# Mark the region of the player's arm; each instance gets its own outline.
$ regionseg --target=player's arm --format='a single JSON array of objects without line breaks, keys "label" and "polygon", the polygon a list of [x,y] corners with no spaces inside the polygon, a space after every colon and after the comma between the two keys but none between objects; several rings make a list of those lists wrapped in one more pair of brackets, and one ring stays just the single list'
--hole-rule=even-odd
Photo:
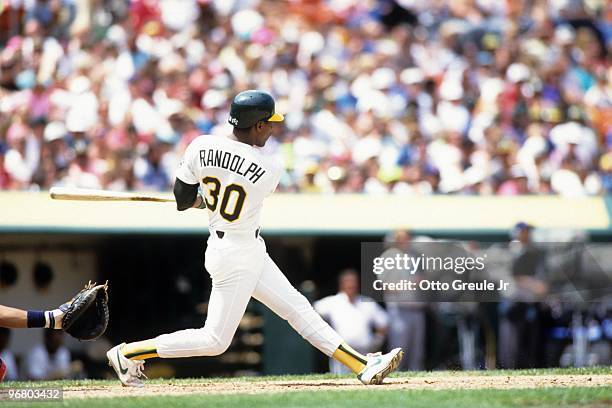
[{"label": "player's arm", "polygon": [[192,159],[196,156],[196,147],[193,142],[187,147],[182,161],[176,173],[176,177],[173,191],[177,205],[177,211],[184,211],[190,208],[198,208],[202,209],[206,207],[203,197],[198,193],[199,183],[199,179],[197,172],[194,168]]},{"label": "player's arm", "polygon": [[30,310],[23,310],[6,306],[0,305],[0,327],[11,328],[47,328],[60,329],[62,328],[61,324],[63,315],[63,311],[59,309],[60,308],[46,311]]},{"label": "player's arm", "polygon": [[0,305],[0,327],[11,328],[26,328],[28,320],[27,317],[27,311],[23,310]]},{"label": "player's arm", "polygon": [[200,194],[198,194],[198,190],[199,184],[189,184],[184,182],[177,177],[175,183],[173,191],[176,201],[178,210],[182,211],[186,210],[190,208],[205,208],[204,200]]}]

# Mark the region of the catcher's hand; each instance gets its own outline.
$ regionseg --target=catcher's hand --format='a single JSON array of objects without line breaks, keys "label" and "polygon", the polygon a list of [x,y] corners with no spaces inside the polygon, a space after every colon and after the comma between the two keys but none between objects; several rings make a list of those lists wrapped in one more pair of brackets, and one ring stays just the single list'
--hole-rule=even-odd
[{"label": "catcher's hand", "polygon": [[80,340],[93,340],[101,336],[105,331],[107,327],[109,319],[108,300],[108,281],[103,285],[97,285],[90,281],[75,297],[68,302],[59,307],[64,313],[62,320],[62,329],[74,337]]}]

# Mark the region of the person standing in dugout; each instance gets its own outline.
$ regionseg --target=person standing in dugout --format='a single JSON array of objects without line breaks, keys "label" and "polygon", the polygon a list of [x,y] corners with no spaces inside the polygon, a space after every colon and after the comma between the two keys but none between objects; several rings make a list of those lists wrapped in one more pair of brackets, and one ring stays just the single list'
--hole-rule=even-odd
[{"label": "person standing in dugout", "polygon": [[[264,146],[271,134],[273,125],[284,120],[283,116],[275,111],[274,99],[268,93],[251,89],[237,94],[231,104],[229,123],[233,125],[233,135],[236,140],[204,134],[193,140],[187,148],[176,177],[174,192],[179,212],[190,208],[207,209],[209,216],[209,235],[205,257],[205,266],[213,281],[206,322],[203,328],[182,330],[142,341],[117,345],[106,353],[123,386],[143,386],[144,361],[151,357],[172,358],[219,355],[227,350],[251,297],[257,299],[285,320],[303,337],[323,353],[347,366],[363,384],[380,384],[386,376],[397,368],[403,356],[402,348],[397,348],[386,354],[378,353],[362,355],[349,346],[315,311],[306,298],[294,288],[267,253],[265,243],[259,232],[259,221],[264,199],[273,193],[279,183],[280,169],[269,158],[261,154],[258,148]],[[200,186],[202,194],[197,193]]]}]

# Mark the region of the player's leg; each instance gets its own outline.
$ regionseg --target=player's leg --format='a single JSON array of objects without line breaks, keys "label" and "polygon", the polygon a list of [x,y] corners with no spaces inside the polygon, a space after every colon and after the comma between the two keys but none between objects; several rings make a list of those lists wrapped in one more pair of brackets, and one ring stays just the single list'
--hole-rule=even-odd
[{"label": "player's leg", "polygon": [[425,348],[425,341],[426,327],[425,312],[422,310],[414,310],[409,312],[405,318],[408,322],[409,337],[410,341],[407,350],[410,350],[410,354],[408,360],[408,370],[417,371],[423,370],[424,366]]},{"label": "player's leg", "polygon": [[333,358],[351,369],[355,373],[361,372],[367,363],[367,358],[350,347],[327,322],[323,320],[304,296],[294,288],[272,259],[266,254],[265,266],[258,283],[253,293],[253,297],[260,301],[285,320],[303,337],[315,347],[328,356]]},{"label": "player's leg", "polygon": [[[213,285],[209,301],[207,318],[204,327],[196,329],[188,329],[161,335],[153,339],[128,344],[121,350],[125,356],[132,359],[143,359],[153,357],[171,358],[197,356],[211,356],[221,354],[227,349],[240,322],[262,269],[263,261],[263,253],[261,249],[252,248],[221,250],[209,248],[206,253],[206,268],[211,275]],[[261,259],[258,267],[258,258]]]},{"label": "player's leg", "polygon": [[[365,383],[380,382],[391,371],[396,368],[401,360],[402,354],[400,349],[394,351],[388,355],[370,358],[359,353],[349,346],[316,312],[305,297],[293,287],[271,258],[266,254],[264,267],[258,283],[253,293],[253,297],[260,301],[285,320],[303,337],[322,352],[343,364],[360,376],[367,375],[359,378]],[[372,366],[372,370],[365,370]]]},{"label": "player's leg", "polygon": [[129,359],[141,360],[154,357],[171,358],[202,356],[213,356],[221,354],[226,350],[230,343],[247,306],[255,282],[247,278],[246,274],[237,273],[228,279],[214,281],[209,303],[208,314],[204,327],[196,329],[187,329],[161,335],[152,339],[126,344],[122,349],[122,354]]},{"label": "player's leg", "polygon": [[266,255],[265,264],[261,275],[253,293],[253,297],[260,301],[285,320],[303,337],[326,355],[331,356],[343,341],[341,337],[316,313],[305,297],[294,288],[267,254]]},{"label": "player's leg", "polygon": [[230,272],[213,278],[213,287],[209,301],[207,318],[203,328],[182,330],[174,333],[162,335],[156,338],[157,351],[160,357],[169,358],[195,356],[212,356],[222,354],[229,346],[243,316],[258,278],[257,267],[245,265]]},{"label": "player's leg", "polygon": [[0,327],[13,328],[47,328],[60,329],[63,313],[60,309],[56,309],[48,311],[28,311],[1,305],[0,306]]},{"label": "player's leg", "polygon": [[[265,250],[262,246],[221,250],[208,247],[206,254],[206,268],[212,277],[213,285],[209,301],[207,318],[204,327],[197,329],[188,329],[162,335],[155,338],[116,346],[107,353],[110,362],[124,385],[140,386],[141,382],[137,379],[142,373],[142,360],[154,357],[170,358],[200,356],[211,356],[223,353],[229,346],[245,310],[262,269]],[[127,372],[125,368],[132,370],[133,375]]]},{"label": "player's leg", "polygon": [[408,321],[405,314],[410,312],[400,307],[395,303],[391,302],[387,304],[387,312],[389,317],[389,321],[394,323],[389,326],[387,337],[388,347],[392,349],[399,347],[406,350],[410,350],[410,355],[403,359],[399,369],[405,370],[409,368],[409,360],[413,358],[414,350],[411,346],[411,338],[415,335],[409,330]]}]

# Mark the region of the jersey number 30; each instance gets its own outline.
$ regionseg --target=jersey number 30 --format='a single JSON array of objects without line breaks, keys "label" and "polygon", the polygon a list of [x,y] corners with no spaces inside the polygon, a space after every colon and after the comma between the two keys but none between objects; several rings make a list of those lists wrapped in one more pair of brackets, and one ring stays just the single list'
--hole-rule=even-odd
[{"label": "jersey number 30", "polygon": [[[204,197],[206,207],[212,211],[216,211],[218,204],[220,195],[222,196],[219,214],[225,219],[230,222],[236,221],[240,216],[246,196],[246,192],[243,187],[237,184],[231,184],[227,186],[221,195],[221,182],[215,177],[208,176],[202,179],[202,183],[208,187],[208,190]],[[231,196],[236,196],[231,213],[228,209],[228,206],[233,197]]]}]

